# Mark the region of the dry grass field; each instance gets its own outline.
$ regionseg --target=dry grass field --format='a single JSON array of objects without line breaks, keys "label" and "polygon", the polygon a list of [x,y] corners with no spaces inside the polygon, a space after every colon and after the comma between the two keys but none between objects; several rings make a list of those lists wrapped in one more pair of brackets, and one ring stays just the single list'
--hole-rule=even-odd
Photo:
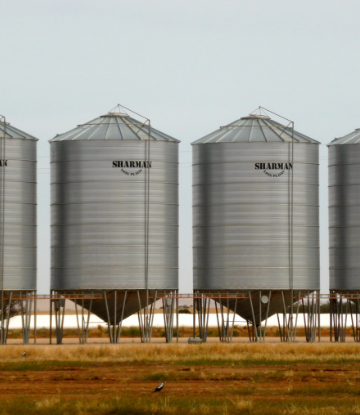
[{"label": "dry grass field", "polygon": [[[352,343],[342,344],[215,344],[193,345],[145,345],[25,346],[0,346],[0,415],[25,414],[79,415],[92,414],[102,415],[109,414],[223,414],[360,414],[360,345]],[[157,394],[151,391],[163,381],[167,382],[163,391]],[[20,357],[26,348],[27,354],[25,358]]]},{"label": "dry grass field", "polygon": [[[107,329],[99,325],[98,327],[89,329],[89,338],[94,339],[107,338],[109,337]],[[121,339],[126,338],[140,338],[140,331],[139,327],[131,327],[123,327],[121,331]],[[234,326],[233,338],[243,338],[248,339],[248,330],[247,326]],[[192,327],[183,327],[179,327],[179,338],[183,338],[187,339],[193,335],[193,331]],[[78,328],[67,328],[63,330],[63,338],[78,338]],[[267,327],[266,333],[266,337],[271,338],[280,338],[280,333],[278,327],[272,327]],[[10,329],[8,335],[8,339],[22,339],[22,329]],[[165,332],[163,327],[154,327],[152,333],[152,338],[165,338]],[[37,339],[49,339],[49,329],[45,328],[37,328]],[[213,337],[218,338],[218,327],[208,327],[208,336],[209,338]],[[330,335],[330,328],[321,328],[321,335],[323,339],[329,339]],[[297,337],[305,337],[305,331],[303,327],[299,327],[297,330]],[[347,335],[350,339],[353,335],[352,329],[348,327],[346,331]],[[34,339],[34,333],[32,329],[30,332],[30,338]],[[53,337],[55,337],[55,331],[53,328]],[[174,329],[174,336],[176,336],[176,332]]]}]

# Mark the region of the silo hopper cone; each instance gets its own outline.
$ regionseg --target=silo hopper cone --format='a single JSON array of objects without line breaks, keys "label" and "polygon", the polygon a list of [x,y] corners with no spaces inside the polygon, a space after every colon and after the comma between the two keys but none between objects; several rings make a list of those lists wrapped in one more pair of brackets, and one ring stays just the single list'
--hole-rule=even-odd
[{"label": "silo hopper cone", "polygon": [[[277,313],[284,313],[284,303],[285,301],[285,311],[291,304],[291,302],[296,302],[295,300],[298,296],[299,292],[294,290],[293,295],[294,301],[291,297],[291,290],[275,291],[271,291],[271,297],[269,291],[261,290],[262,291],[254,290],[250,291],[251,295],[251,303],[249,298],[238,298],[237,300],[234,298],[229,299],[229,308],[242,318],[258,326],[261,320],[262,321]],[[222,305],[226,307],[228,299],[224,297],[221,301]],[[220,305],[220,300],[214,299]],[[268,304],[269,295],[270,297],[270,303],[268,307]],[[230,294],[234,297],[234,293]],[[284,300],[283,299],[282,292],[284,296]]]},{"label": "silo hopper cone", "polygon": [[[110,325],[114,324],[116,314],[116,324],[119,324],[121,321],[145,308],[146,306],[146,290],[141,290],[127,291],[126,299],[124,308],[124,299],[125,291],[117,290],[116,309],[115,308],[115,298],[114,291],[106,291],[107,301],[105,298],[95,299],[91,301],[91,299],[80,300],[72,300],[75,302],[81,307],[83,306],[86,310],[90,310],[92,314],[94,314],[103,320],[108,323],[110,319]],[[154,303],[154,296],[150,294],[149,302],[149,306]],[[140,296],[140,304],[139,302],[138,291]]]}]

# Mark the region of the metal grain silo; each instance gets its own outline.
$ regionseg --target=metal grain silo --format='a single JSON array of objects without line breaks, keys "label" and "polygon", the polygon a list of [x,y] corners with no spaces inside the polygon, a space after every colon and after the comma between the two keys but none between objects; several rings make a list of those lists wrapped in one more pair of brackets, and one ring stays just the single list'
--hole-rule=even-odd
[{"label": "metal grain silo", "polygon": [[[333,324],[335,331],[335,340],[345,340],[346,328],[341,314],[356,313],[355,319],[352,318],[355,340],[360,341],[359,322],[360,303],[359,305],[360,283],[360,210],[360,128],[341,138],[334,139],[328,146],[329,190],[329,233],[330,273],[331,309],[333,316]],[[339,293],[340,297],[336,298]]]},{"label": "metal grain silo", "polygon": [[294,298],[319,289],[319,213],[318,142],[273,120],[267,115],[251,114],[227,125],[193,143],[193,231],[194,291],[212,294],[213,299],[257,326],[269,315],[285,311]]},{"label": "metal grain silo", "polygon": [[[115,327],[125,318],[137,312],[166,293],[178,290],[178,145],[179,141],[151,127],[148,121],[139,121],[118,110],[78,126],[71,131],[57,136],[50,141],[51,167],[51,288],[54,292],[88,296],[77,302],[114,326],[112,341],[116,342],[119,334]],[[146,314],[146,323],[152,317]]]},{"label": "metal grain silo", "polygon": [[22,313],[24,343],[28,343],[29,338],[30,318],[33,299],[36,291],[37,261],[37,220],[36,216],[37,210],[37,143],[38,139],[18,129],[7,123],[4,117],[0,117],[0,244],[1,248],[0,255],[0,322],[1,344],[6,343],[9,318],[15,313]]}]

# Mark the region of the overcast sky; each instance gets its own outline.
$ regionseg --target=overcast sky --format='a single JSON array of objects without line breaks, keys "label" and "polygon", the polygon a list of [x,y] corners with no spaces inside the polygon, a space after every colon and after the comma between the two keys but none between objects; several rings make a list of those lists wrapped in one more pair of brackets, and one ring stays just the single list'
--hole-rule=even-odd
[{"label": "overcast sky", "polygon": [[359,23],[360,1],[335,0],[198,0],[131,0],[70,0],[2,0],[0,12],[0,112],[13,125],[39,138],[38,149],[38,293],[49,292],[50,245],[49,138],[105,113],[120,103],[150,118],[154,127],[181,140],[180,151],[180,288],[182,292],[192,292],[191,174],[191,142],[227,123],[246,115],[260,105],[270,109],[294,121],[297,130],[323,143],[320,153],[321,280],[323,293],[328,290],[328,276],[327,143],[360,127],[360,27]]}]

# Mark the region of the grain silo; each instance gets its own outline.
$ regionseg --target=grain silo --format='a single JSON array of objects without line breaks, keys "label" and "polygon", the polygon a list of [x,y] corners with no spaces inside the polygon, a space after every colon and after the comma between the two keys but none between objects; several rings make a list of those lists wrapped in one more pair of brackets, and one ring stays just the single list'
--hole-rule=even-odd
[{"label": "grain silo", "polygon": [[359,205],[360,201],[360,128],[341,138],[334,139],[328,146],[329,184],[329,237],[330,271],[330,285],[332,321],[336,341],[345,341],[346,333],[346,315],[350,314],[353,328],[354,339],[360,342],[360,327],[359,323],[360,305],[359,297],[360,293],[360,213]]},{"label": "grain silo", "polygon": [[[249,115],[227,125],[193,143],[193,230],[194,292],[209,294],[220,306],[234,311],[252,325],[252,336],[256,341],[261,334],[261,322],[273,314],[282,312],[285,319],[288,306],[293,304],[293,299],[302,298],[319,289],[319,213],[318,142],[294,130],[291,124],[283,125],[275,121],[260,109],[259,113]],[[295,320],[281,325],[284,330],[284,340],[289,339],[288,326],[295,327]],[[229,313],[227,322],[221,330],[220,338],[229,336]],[[312,298],[312,310],[316,306]]]},{"label": "grain silo", "polygon": [[[129,116],[121,106],[115,110],[79,126],[68,132],[57,136],[50,141],[51,163],[51,289],[53,294],[69,297],[111,325],[110,340],[116,343],[119,339],[122,319],[138,312],[143,341],[150,341],[154,301],[178,290],[178,145],[179,141],[151,127],[149,120],[139,121]],[[61,309],[61,302],[57,299],[54,303],[56,313]],[[57,324],[62,325],[61,318],[57,318]]]},{"label": "grain silo", "polygon": [[37,260],[37,220],[36,216],[37,210],[37,138],[30,135],[14,127],[6,122],[5,118],[0,116],[0,244],[1,248],[0,255],[0,320],[1,345],[6,343],[10,317],[17,314],[22,315],[23,335],[23,340],[26,345],[29,339],[33,299],[36,292]]}]

